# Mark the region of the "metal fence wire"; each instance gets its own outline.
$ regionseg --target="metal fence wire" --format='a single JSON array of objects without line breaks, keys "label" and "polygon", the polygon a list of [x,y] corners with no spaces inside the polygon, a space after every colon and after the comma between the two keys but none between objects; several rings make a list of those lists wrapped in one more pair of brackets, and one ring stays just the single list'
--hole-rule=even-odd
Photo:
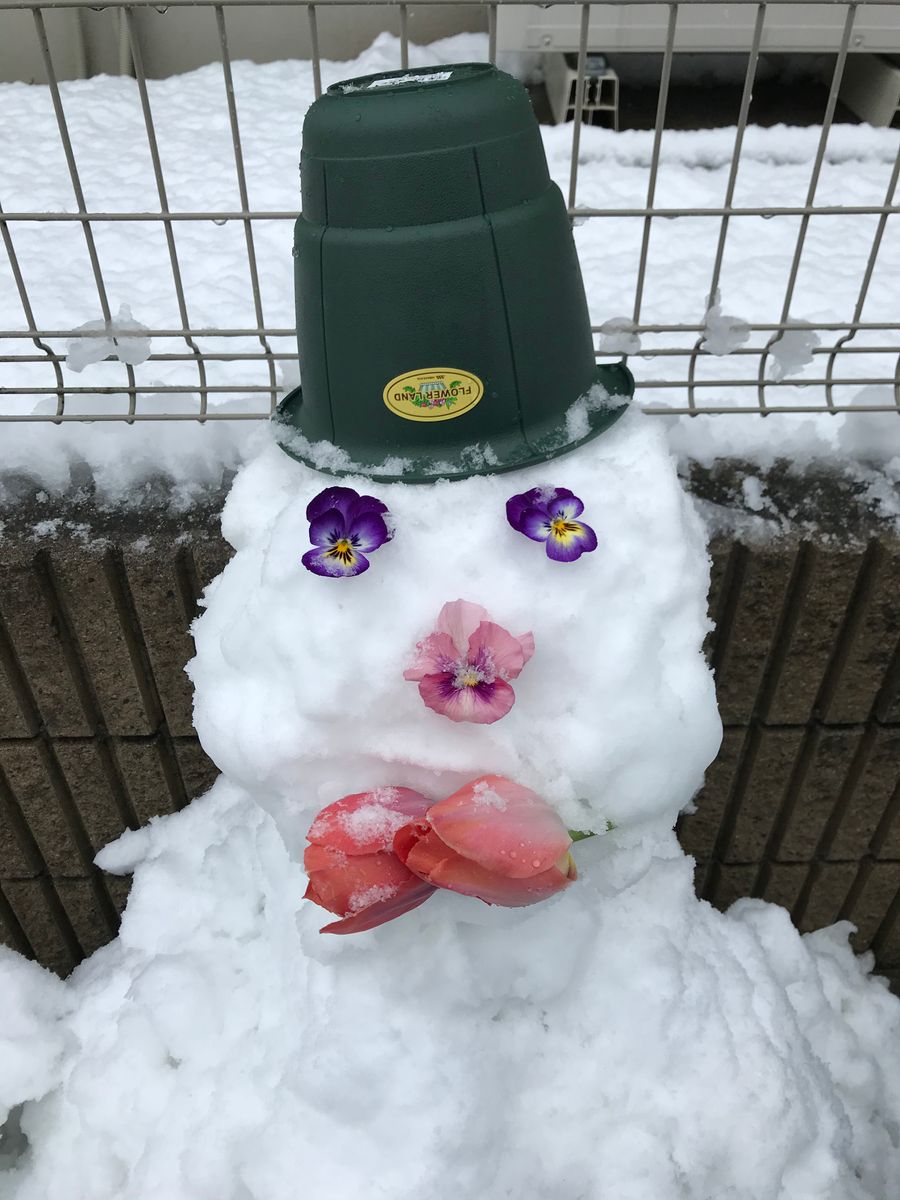
[{"label": "metal fence wire", "polygon": [[[285,390],[285,372],[296,377],[295,329],[266,322],[257,245],[262,222],[292,223],[297,212],[252,207],[229,47],[228,16],[243,0],[238,0],[133,0],[111,7],[92,0],[0,0],[0,37],[6,17],[30,13],[74,200],[65,211],[0,211],[0,234],[23,318],[20,326],[0,330],[0,421],[241,420],[267,417]],[[863,320],[864,309],[892,216],[897,216],[900,142],[881,202],[847,205],[816,201],[848,54],[860,45],[854,34],[859,12],[872,7],[868,2],[826,4],[843,18],[805,196],[797,205],[739,206],[735,202],[737,180],[767,23],[783,1],[729,0],[729,12],[751,13],[742,93],[723,201],[713,206],[661,207],[657,202],[662,146],[680,21],[685,10],[710,6],[711,0],[659,4],[658,0],[558,0],[558,7],[580,14],[567,202],[572,220],[637,222],[639,250],[628,332],[641,339],[637,397],[648,411],[669,414],[894,412],[900,415],[900,320]],[[54,10],[112,9],[121,13],[121,31],[127,41],[156,191],[148,211],[100,211],[88,205],[67,111],[44,16]],[[703,374],[705,324],[645,321],[654,230],[659,222],[684,218],[706,219],[712,264],[708,292],[713,299],[719,291],[729,234],[738,218],[795,218],[797,230],[782,296],[772,295],[771,319],[747,325],[747,341],[730,352],[710,378]],[[626,12],[653,4],[667,14],[655,122],[643,205],[608,208],[577,206],[592,9]],[[238,207],[192,211],[170,203],[136,19],[184,8],[206,11],[215,27],[223,76],[223,118],[230,132],[231,162],[221,164],[236,184]],[[67,361],[66,348],[79,339],[109,337],[115,321],[96,233],[115,222],[150,223],[163,235],[179,320],[170,327],[140,329],[151,345],[148,363],[166,363],[166,379],[180,363],[174,382],[139,381],[133,364],[117,363],[122,379],[104,386],[80,386]],[[773,348],[793,328],[792,307],[812,221],[840,217],[858,222],[867,249],[858,284],[844,284],[845,320],[811,323],[813,371],[802,376],[803,397],[797,395],[798,380],[771,372]],[[21,230],[36,223],[67,223],[80,228],[101,319],[93,329],[42,327],[16,245]],[[190,229],[210,226],[234,222],[243,239],[252,321],[231,327],[192,322],[180,249]],[[266,0],[253,6],[263,20],[267,6],[293,7],[306,21],[316,96],[323,89],[317,4]],[[399,68],[410,65],[409,4],[385,0],[399,35]],[[489,58],[497,60],[498,9],[516,7],[504,0],[486,7]],[[241,363],[248,373],[246,382],[222,375],[216,364]],[[348,14],[370,0],[341,0]],[[597,348],[599,358],[622,358],[622,353]],[[884,0],[879,7],[896,11],[900,0]],[[452,0],[415,0],[419,8]],[[142,266],[138,252],[131,266],[139,278]],[[38,365],[49,375],[32,383]],[[816,0],[789,0],[796,9]],[[289,256],[289,225],[283,242]],[[867,389],[862,398],[847,389]]]}]

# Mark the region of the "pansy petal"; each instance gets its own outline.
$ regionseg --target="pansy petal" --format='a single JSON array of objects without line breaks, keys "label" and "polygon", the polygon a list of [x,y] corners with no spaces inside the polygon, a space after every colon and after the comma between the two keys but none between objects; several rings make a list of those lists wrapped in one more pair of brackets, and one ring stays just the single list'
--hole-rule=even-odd
[{"label": "pansy petal", "polygon": [[[468,662],[484,673],[490,678],[495,677],[506,681],[516,678],[520,673],[526,662],[525,650],[522,640],[513,636],[500,626],[490,621],[483,621],[469,639]],[[531,653],[533,653],[533,637],[529,633]]]},{"label": "pansy petal", "polygon": [[521,907],[540,902],[569,886],[573,879],[554,865],[544,871],[526,878],[505,876],[487,869],[477,863],[459,855],[452,855],[435,865],[429,877],[435,886],[480,899],[489,904],[511,907]]},{"label": "pansy petal", "polygon": [[461,659],[449,634],[445,633],[433,633],[417,644],[414,658],[411,665],[403,674],[404,679],[412,681],[420,680],[426,675],[446,673],[454,673],[460,664]]},{"label": "pansy petal", "polygon": [[455,676],[449,673],[425,675],[419,682],[419,691],[426,706],[456,722],[488,724],[497,721],[507,714],[515,702],[515,694],[509,684],[499,679],[491,683],[481,683],[474,686],[455,686]]},{"label": "pansy petal", "polygon": [[516,878],[531,876],[546,870],[564,855],[571,844],[571,839],[560,817],[543,799],[531,790],[501,776],[491,775],[474,780],[428,810],[428,821],[442,840],[454,850],[490,870]]},{"label": "pansy petal", "polygon": [[520,644],[523,656],[523,660],[526,664],[531,658],[535,651],[535,643],[533,633],[529,632],[521,635],[517,638]]},{"label": "pansy petal", "polygon": [[375,497],[367,495],[362,495],[357,497],[350,509],[353,520],[358,516],[366,512],[381,513],[388,513],[388,507],[384,502]]},{"label": "pansy petal", "polygon": [[312,521],[322,515],[330,509],[335,508],[347,519],[360,497],[354,489],[338,486],[331,486],[318,493],[310,502],[306,511],[307,520]]},{"label": "pansy petal", "polygon": [[335,508],[331,508],[310,522],[309,538],[314,545],[320,547],[328,547],[334,542],[345,536],[345,521],[343,515]]},{"label": "pansy petal", "polygon": [[548,504],[548,511],[552,517],[561,518],[565,520],[572,520],[580,515],[584,510],[584,505],[580,498],[570,493],[568,496],[559,496]]},{"label": "pansy petal", "polygon": [[460,655],[464,655],[468,646],[469,639],[481,622],[490,619],[487,611],[480,605],[459,599],[443,606],[436,622],[436,631],[449,634],[453,641]]},{"label": "pansy petal", "polygon": [[311,845],[306,850],[304,864],[308,872],[319,864],[314,852],[318,846],[333,854],[355,855],[370,854],[390,848],[396,831],[411,820],[424,816],[431,802],[413,789],[401,787],[382,787],[365,792],[349,795],[327,806],[319,812],[306,836]]},{"label": "pansy petal", "polygon": [[532,540],[539,541],[546,541],[549,535],[551,527],[551,519],[545,510],[534,507],[530,507],[522,514],[520,531]]},{"label": "pansy petal", "polygon": [[580,522],[566,522],[567,529],[558,534],[553,531],[547,540],[546,549],[548,557],[557,561],[573,561],[579,558],[582,554],[596,549],[598,544],[596,534],[590,526]]},{"label": "pansy petal", "polygon": [[506,503],[506,513],[509,524],[518,531],[522,531],[521,522],[524,511],[539,504],[541,489],[534,488],[524,493],[515,495],[509,498]]},{"label": "pansy petal", "polygon": [[388,540],[390,536],[383,517],[379,513],[370,511],[355,515],[347,527],[347,535],[353,542],[355,547],[364,552],[370,552],[376,550]]},{"label": "pansy petal", "polygon": [[369,568],[369,560],[361,553],[351,549],[344,555],[338,555],[332,550],[322,547],[315,547],[303,555],[301,561],[306,569],[317,575],[325,577],[350,577],[361,574]]},{"label": "pansy petal", "polygon": [[319,933],[348,934],[366,931],[390,921],[411,911],[425,902],[436,890],[433,886],[411,875],[409,882],[403,885],[392,898],[376,901],[357,913],[323,927]]}]

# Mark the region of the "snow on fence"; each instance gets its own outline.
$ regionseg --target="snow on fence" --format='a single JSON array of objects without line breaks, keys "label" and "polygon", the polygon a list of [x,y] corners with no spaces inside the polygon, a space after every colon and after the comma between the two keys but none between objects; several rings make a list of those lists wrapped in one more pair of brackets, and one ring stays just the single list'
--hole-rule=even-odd
[{"label": "snow on fence", "polygon": [[[0,228],[10,271],[0,282],[0,421],[252,420],[267,416],[298,376],[292,309],[290,230],[299,193],[295,172],[303,110],[324,86],[350,73],[440,61],[439,52],[410,45],[407,3],[388,0],[382,7],[395,11],[399,40],[381,38],[353,67],[321,57],[317,5],[274,0],[252,6],[264,22],[266,5],[292,6],[307,23],[312,60],[266,64],[231,63],[229,17],[241,0],[130,0],[118,6],[134,76],[60,83],[45,17],[54,10],[94,10],[95,0],[0,0],[0,21],[29,11],[49,89],[13,87],[5,100],[7,137]],[[711,0],[666,4],[667,19],[654,132],[615,133],[583,124],[591,10],[613,0],[581,2],[574,123],[545,130],[550,170],[564,188],[582,260],[600,359],[637,354],[638,400],[648,412],[686,415],[861,412],[900,413],[900,326],[891,282],[900,276],[900,239],[886,237],[890,215],[899,213],[900,133],[833,124],[847,59],[864,41],[855,32],[863,10],[896,8],[900,2],[828,4],[841,18],[821,127],[757,129],[747,119],[771,17],[784,3],[732,0],[731,10],[749,10],[743,92],[734,128],[689,133],[664,130],[680,21]],[[166,21],[185,8],[203,11],[215,28],[222,63],[174,79],[148,80],[136,21]],[[499,1],[487,5],[487,58],[496,56]],[[653,0],[629,0],[615,9],[625,15]],[[369,0],[344,0],[348,14],[359,5]],[[448,40],[451,57],[464,42]],[[449,0],[417,0],[417,8]]]}]

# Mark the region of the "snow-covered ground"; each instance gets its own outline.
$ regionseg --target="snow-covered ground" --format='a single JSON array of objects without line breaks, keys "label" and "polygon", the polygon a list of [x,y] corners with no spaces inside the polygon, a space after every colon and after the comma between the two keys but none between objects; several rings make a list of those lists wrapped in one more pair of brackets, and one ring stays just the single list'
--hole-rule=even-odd
[{"label": "snow-covered ground", "polygon": [[[178,499],[186,499],[249,454],[252,426],[234,425],[3,427],[3,468],[39,476],[50,491],[67,486],[73,461],[87,461],[97,473],[100,492],[114,500],[135,495],[149,474],[162,471],[179,482]],[[214,64],[183,76],[150,82],[150,97],[172,211],[232,211],[240,206],[221,67]],[[158,199],[136,85],[131,79],[102,77],[62,85],[62,95],[88,209],[112,212],[156,210]],[[797,377],[797,385],[769,389],[769,404],[823,403],[822,389],[803,386],[803,379],[821,376],[827,357],[802,365],[811,337],[801,324],[851,320],[876,229],[877,217],[819,216],[810,222],[790,315],[799,325],[770,360],[770,377]],[[769,463],[774,456],[856,458],[883,463],[900,457],[900,420],[891,415],[808,416],[784,414],[764,419],[747,416],[668,420],[679,455],[706,460],[720,453]],[[778,321],[800,217],[734,217],[730,223],[718,300],[707,323],[708,353],[698,362],[697,381],[754,376],[758,358],[720,355],[741,341],[739,323]],[[300,201],[297,167],[303,113],[314,97],[310,63],[234,64],[235,91],[251,210],[294,211]],[[575,232],[594,324],[612,323],[604,344],[628,350],[640,379],[684,377],[687,359],[644,357],[652,349],[693,346],[696,335],[643,335],[641,346],[621,328],[631,318],[644,220],[638,217],[583,219]],[[47,88],[0,85],[0,156],[5,210],[75,210],[74,198]],[[102,317],[81,229],[75,222],[15,224],[11,230],[38,326],[72,331]],[[242,222],[173,224],[189,319],[194,328],[256,326]],[[113,315],[149,328],[178,328],[181,324],[162,225],[148,222],[100,222],[94,232]],[[641,321],[704,323],[720,224],[716,217],[688,217],[653,221]],[[746,130],[734,198],[735,206],[803,205],[820,131],[780,126]],[[581,137],[577,206],[618,209],[645,205],[653,133],[585,128]],[[734,129],[664,133],[655,202],[660,207],[687,208],[723,205],[734,145]],[[884,201],[900,140],[900,131],[836,125],[831,132],[815,202],[857,206]],[[294,323],[290,220],[253,222],[264,320],[269,327],[291,329]],[[145,395],[145,410],[196,409],[191,364],[141,360],[140,336],[132,327],[125,351],[141,386],[184,384],[185,396]],[[888,224],[862,317],[866,321],[896,320],[900,253],[894,218]],[[385,34],[353,63],[323,63],[323,83],[399,65],[399,42]],[[484,58],[481,35],[462,35],[410,53],[413,65]],[[836,376],[893,378],[898,351],[841,356]],[[567,192],[572,131],[571,126],[542,129],[552,174]],[[86,363],[65,377],[73,386],[117,386],[126,380],[121,362]],[[267,384],[265,364],[209,364],[210,384]],[[25,328],[21,304],[10,271],[0,272],[0,328]],[[3,380],[37,388],[56,381],[48,365],[2,367]],[[893,403],[893,388],[836,387],[836,403]],[[701,388],[699,402],[756,403],[756,389]],[[206,338],[203,350],[260,352],[255,338]],[[68,410],[123,411],[124,397],[71,399]],[[639,394],[645,405],[684,403],[684,393],[648,389]],[[186,352],[183,339],[154,339],[154,352]],[[851,345],[892,345],[886,335],[859,333]],[[238,392],[223,402],[246,411],[255,400]],[[279,380],[286,388],[297,382],[294,364],[285,363]],[[273,350],[291,353],[293,340],[273,338]],[[0,349],[28,350],[29,341],[5,341]],[[50,342],[61,353],[75,338]]]}]

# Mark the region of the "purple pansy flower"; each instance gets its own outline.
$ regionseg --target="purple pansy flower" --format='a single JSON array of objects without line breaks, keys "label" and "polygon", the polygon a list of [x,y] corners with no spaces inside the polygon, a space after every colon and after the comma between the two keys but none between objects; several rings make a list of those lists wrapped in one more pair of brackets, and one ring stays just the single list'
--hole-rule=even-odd
[{"label": "purple pansy flower", "polygon": [[584,510],[583,502],[567,488],[539,487],[511,497],[506,506],[508,521],[513,528],[533,540],[545,543],[547,556],[557,561],[568,562],[577,560],[583,553],[596,550],[598,542],[594,530],[583,522],[576,520]]},{"label": "purple pansy flower", "polygon": [[351,488],[334,486],[323,490],[308,505],[306,514],[310,524],[309,536],[314,546],[302,556],[302,563],[310,572],[327,577],[348,577],[358,575],[369,568],[367,556],[392,537],[382,514],[388,512],[386,504],[374,497],[359,494]]}]

